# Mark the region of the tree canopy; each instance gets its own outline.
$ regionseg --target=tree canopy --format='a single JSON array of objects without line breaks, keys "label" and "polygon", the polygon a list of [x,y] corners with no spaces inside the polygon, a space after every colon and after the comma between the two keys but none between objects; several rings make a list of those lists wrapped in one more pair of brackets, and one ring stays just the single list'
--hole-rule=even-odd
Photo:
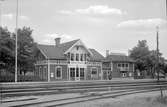
[{"label": "tree canopy", "polygon": [[[136,69],[138,69],[140,71],[145,71],[143,70],[147,71],[148,75],[149,73],[153,76],[151,77],[154,77],[155,72],[157,63],[157,51],[153,50],[150,50],[147,44],[147,41],[145,40],[140,40],[142,41],[139,40],[137,45],[133,48],[130,51],[130,57],[134,59],[136,62],[135,70]],[[159,64],[158,64],[161,70],[161,71],[165,71],[164,68],[165,70],[164,58],[163,58],[161,53],[158,53],[159,55]]]},{"label": "tree canopy", "polygon": [[[18,67],[19,73],[23,73],[24,74],[28,71],[33,71],[35,59],[34,58],[36,48],[36,44],[33,39],[32,36],[32,32],[34,31],[30,28],[28,27],[24,27],[19,29],[18,30],[18,40],[17,42],[18,46],[17,51],[18,49]],[[2,28],[1,26],[0,45],[0,59],[1,66],[2,68],[11,72],[14,72],[15,56],[15,33],[10,32],[7,28]]]}]

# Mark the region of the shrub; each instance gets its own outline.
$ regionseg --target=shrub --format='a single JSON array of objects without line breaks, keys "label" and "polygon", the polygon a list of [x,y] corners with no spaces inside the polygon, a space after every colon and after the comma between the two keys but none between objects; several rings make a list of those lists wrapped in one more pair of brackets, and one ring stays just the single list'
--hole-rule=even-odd
[{"label": "shrub", "polygon": [[[23,82],[36,81],[45,81],[45,80],[40,78],[36,76],[28,75],[18,75],[18,80],[19,82]],[[13,75],[4,75],[2,76],[1,74],[0,78],[0,82],[14,82],[15,78],[15,76]]]}]

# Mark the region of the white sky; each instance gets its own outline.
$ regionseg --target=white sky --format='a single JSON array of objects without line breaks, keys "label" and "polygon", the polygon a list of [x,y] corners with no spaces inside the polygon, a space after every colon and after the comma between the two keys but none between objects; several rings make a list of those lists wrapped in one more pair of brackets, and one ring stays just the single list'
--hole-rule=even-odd
[{"label": "white sky", "polygon": [[[150,49],[156,49],[156,26],[158,25],[160,28],[160,34],[159,32],[160,40],[160,50],[165,58],[167,58],[167,28],[165,0],[19,0],[19,27],[26,26],[30,26],[33,30],[33,37],[36,42],[44,44],[54,44],[54,38],[58,37],[58,36],[62,37],[62,42],[63,42],[75,39],[81,39],[85,43],[88,48],[93,48],[97,50],[104,55],[107,48],[111,52],[116,52],[127,53],[129,49],[133,48],[137,44],[138,40],[147,40],[149,45]],[[14,31],[15,23],[16,4],[16,0],[6,0],[1,3],[1,22],[3,26],[7,26],[11,31]]]}]

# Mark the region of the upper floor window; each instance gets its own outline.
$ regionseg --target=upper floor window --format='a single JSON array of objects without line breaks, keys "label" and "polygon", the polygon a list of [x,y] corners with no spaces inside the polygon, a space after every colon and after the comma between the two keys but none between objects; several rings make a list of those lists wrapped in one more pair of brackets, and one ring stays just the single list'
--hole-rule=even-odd
[{"label": "upper floor window", "polygon": [[82,54],[80,54],[80,61],[83,61],[84,59],[84,55]]},{"label": "upper floor window", "polygon": [[123,62],[122,67],[124,67],[124,63]]},{"label": "upper floor window", "polygon": [[79,61],[79,54],[77,52],[76,57],[76,61]]},{"label": "upper floor window", "polygon": [[127,63],[118,63],[117,66],[118,68],[123,67],[124,68],[125,67],[129,67],[129,64]]},{"label": "upper floor window", "polygon": [[128,64],[126,64],[126,67],[128,67]]},{"label": "upper floor window", "polygon": [[87,54],[84,54],[84,60],[87,61]]},{"label": "upper floor window", "polygon": [[79,50],[79,46],[76,46],[76,49]]},{"label": "upper floor window", "polygon": [[74,61],[74,55],[75,54],[71,53],[71,61]]}]

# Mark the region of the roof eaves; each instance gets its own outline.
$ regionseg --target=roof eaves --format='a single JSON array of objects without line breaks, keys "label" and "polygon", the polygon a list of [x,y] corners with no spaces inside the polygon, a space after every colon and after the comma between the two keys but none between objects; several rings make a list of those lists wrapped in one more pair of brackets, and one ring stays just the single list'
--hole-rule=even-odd
[{"label": "roof eaves", "polygon": [[49,58],[42,50],[42,48],[41,50],[39,46],[37,46],[39,50],[44,56],[46,59],[50,59]]}]

